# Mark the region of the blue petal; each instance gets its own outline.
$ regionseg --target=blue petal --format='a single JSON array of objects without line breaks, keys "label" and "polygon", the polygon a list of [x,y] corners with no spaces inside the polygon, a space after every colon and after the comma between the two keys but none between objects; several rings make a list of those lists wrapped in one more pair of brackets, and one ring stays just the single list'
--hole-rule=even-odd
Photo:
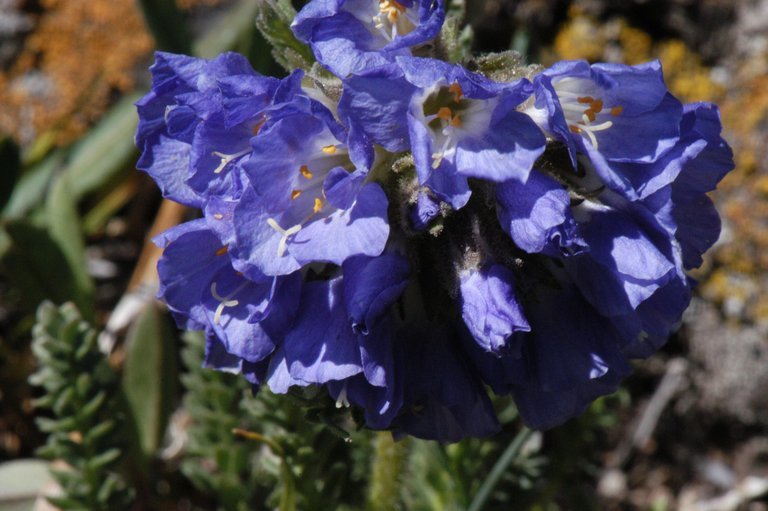
[{"label": "blue petal", "polygon": [[529,253],[538,253],[543,252],[549,255],[558,256],[578,251],[585,243],[575,234],[575,222],[570,210],[570,198],[568,193],[557,181],[542,173],[533,171],[526,182],[511,180],[496,186],[496,195],[499,221],[502,227],[510,236],[517,246]]},{"label": "blue petal", "polygon": [[521,331],[530,331],[531,327],[525,317],[517,297],[514,274],[504,266],[492,265],[476,270],[464,270],[460,276],[460,299],[463,319],[478,344],[488,352],[501,353],[507,346],[507,340],[513,333]]},{"label": "blue petal", "polygon": [[310,222],[288,241],[288,250],[301,265],[316,261],[330,262],[341,265],[347,258],[358,255],[377,256],[382,252],[389,235],[389,227],[387,217],[387,198],[380,186],[375,183],[369,183],[362,188],[354,205],[348,210],[337,210],[326,217]]},{"label": "blue petal", "polygon": [[377,257],[358,256],[347,259],[342,266],[344,277],[344,302],[352,327],[366,334],[369,326],[373,325],[388,308],[398,299],[408,283],[410,275],[410,265],[405,257],[393,252],[386,252]]},{"label": "blue petal", "polygon": [[399,67],[395,65],[388,65],[358,75],[354,75],[343,81],[344,88],[339,103],[339,114],[346,124],[353,125],[363,133],[373,142],[380,145],[390,152],[399,152],[408,149],[408,130],[406,118],[412,95],[417,89],[404,78]]},{"label": "blue petal", "polygon": [[342,302],[342,283],[340,278],[332,281],[310,282],[305,285],[295,326],[286,336],[284,345],[286,360],[291,377],[308,383],[321,384],[334,380],[342,380],[363,371],[357,336],[349,326]]}]

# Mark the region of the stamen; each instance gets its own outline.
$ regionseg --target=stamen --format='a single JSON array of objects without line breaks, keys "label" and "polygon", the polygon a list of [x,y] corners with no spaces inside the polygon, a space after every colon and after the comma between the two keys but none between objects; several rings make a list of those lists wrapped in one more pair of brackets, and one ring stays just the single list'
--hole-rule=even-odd
[{"label": "stamen", "polygon": [[294,200],[299,197],[302,192],[299,190],[293,190],[291,193],[291,200]]},{"label": "stamen", "polygon": [[453,96],[453,102],[459,103],[463,95],[463,91],[461,86],[455,81],[451,86],[449,86],[448,90]]},{"label": "stamen", "polygon": [[349,408],[350,404],[347,397],[347,387],[346,382],[340,392],[335,404],[337,408],[345,407]]},{"label": "stamen", "polygon": [[322,209],[323,205],[323,201],[319,198],[315,198],[314,200],[313,213],[317,213]]},{"label": "stamen", "polygon": [[602,123],[597,125],[592,125],[588,126],[589,131],[603,131],[608,129],[612,127],[613,123],[612,121],[606,121]]},{"label": "stamen", "polygon": [[589,109],[596,113],[600,113],[602,110],[604,105],[602,100],[598,99],[594,101],[593,101]]},{"label": "stamen", "polygon": [[[399,35],[398,28],[399,16],[406,13],[406,7],[395,0],[379,0],[379,13],[371,18],[375,27],[384,37],[390,40],[394,40]],[[389,23],[389,31],[387,31],[385,23]]]},{"label": "stamen", "polygon": [[220,256],[225,255],[228,251],[228,246],[225,245],[218,249],[215,253],[216,256]]},{"label": "stamen", "polygon": [[[443,133],[446,137],[439,151],[433,154],[432,157],[433,161],[432,165],[432,169],[437,169],[440,165],[447,149],[450,144],[452,140],[453,130],[449,128],[447,128]],[[444,132],[448,130],[447,134]]]},{"label": "stamen", "polygon": [[458,114],[452,118],[450,122],[450,126],[455,128],[462,127],[462,122]]},{"label": "stamen", "polygon": [[250,153],[252,151],[249,149],[233,154],[226,154],[216,151],[212,152],[212,155],[217,156],[221,159],[220,163],[214,171],[215,175],[221,173],[228,164],[233,160],[240,157]]},{"label": "stamen", "polygon": [[610,112],[612,116],[619,116],[623,111],[623,106],[617,106],[612,108],[611,108]]},{"label": "stamen", "polygon": [[240,304],[238,300],[232,300],[232,298],[248,284],[248,280],[239,285],[235,290],[225,297],[222,297],[217,291],[217,283],[212,281],[210,291],[215,300],[220,302],[214,313],[214,324],[219,324],[223,312],[226,307],[234,307]]},{"label": "stamen", "polygon": [[327,145],[322,148],[322,152],[326,154],[332,155],[336,153],[337,149],[335,145]]},{"label": "stamen", "polygon": [[309,169],[307,165],[302,165],[300,168],[300,172],[305,179],[310,180],[314,177],[312,173]]},{"label": "stamen", "polygon": [[452,111],[447,107],[442,107],[438,110],[437,114],[437,118],[439,118],[443,120],[450,121],[450,120],[452,116]]},{"label": "stamen", "polygon": [[584,96],[582,97],[578,97],[577,100],[580,103],[586,104],[590,104],[594,102],[594,100],[592,97],[588,96]]},{"label": "stamen", "polygon": [[598,148],[598,143],[596,138],[592,130],[587,129],[582,131],[585,132],[589,138],[595,150],[599,149]]},{"label": "stamen", "polygon": [[286,230],[281,227],[273,218],[267,219],[267,224],[276,231],[282,235],[278,245],[277,253],[277,257],[282,257],[286,251],[287,245],[287,238],[297,233],[302,229],[302,225],[300,224],[295,225]]},{"label": "stamen", "polygon": [[224,217],[224,215],[220,213],[216,213],[213,215],[214,219],[218,220],[222,220]]}]

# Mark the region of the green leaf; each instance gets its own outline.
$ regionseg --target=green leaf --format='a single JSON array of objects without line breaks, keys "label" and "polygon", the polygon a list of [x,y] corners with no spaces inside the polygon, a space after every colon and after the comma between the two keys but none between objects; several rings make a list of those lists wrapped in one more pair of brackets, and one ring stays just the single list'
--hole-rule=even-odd
[{"label": "green leaf", "polygon": [[107,420],[90,429],[86,432],[83,439],[83,443],[87,444],[95,442],[111,432],[114,428],[116,424],[113,420]]},{"label": "green leaf", "polygon": [[256,13],[258,1],[250,0],[241,0],[209,28],[204,35],[193,43],[193,54],[200,57],[210,59],[215,57],[221,53],[235,48],[241,35],[251,27]]},{"label": "green leaf", "polygon": [[20,152],[18,146],[9,138],[4,138],[0,140],[0,179],[0,209],[1,211],[9,200],[20,175],[21,164],[20,159]]},{"label": "green leaf", "polygon": [[175,0],[139,0],[138,2],[147,24],[155,40],[157,49],[170,52],[186,54],[191,53],[190,35],[187,29],[185,16],[177,7]]},{"label": "green leaf", "polygon": [[60,246],[46,229],[32,224],[24,220],[16,220],[5,224],[5,230],[12,243],[0,259],[5,269],[5,274],[20,294],[22,302],[28,309],[35,309],[38,304],[47,299],[59,304],[71,299],[81,307],[91,308],[90,296],[84,294],[79,284],[71,271],[69,262]]},{"label": "green leaf", "polygon": [[78,304],[81,311],[90,319],[92,310],[94,286],[92,280],[86,270],[85,242],[80,228],[81,220],[77,210],[76,203],[68,177],[64,174],[55,179],[48,193],[46,201],[46,216],[51,238],[57,242],[68,262],[68,269],[72,276],[78,291],[77,295],[81,300]]},{"label": "green leaf", "polygon": [[121,453],[120,449],[112,448],[101,453],[88,460],[87,463],[89,469],[95,472],[103,469],[112,463],[120,457]]},{"label": "green leaf", "polygon": [[18,218],[27,217],[30,211],[41,204],[48,186],[55,171],[61,167],[66,151],[61,149],[55,151],[44,160],[25,171],[14,188],[12,193],[2,212],[3,218]]},{"label": "green leaf", "polygon": [[69,180],[68,184],[73,197],[72,201],[76,203],[86,194],[102,186],[124,169],[129,161],[133,160],[136,150],[134,143],[134,135],[138,120],[134,103],[140,98],[139,94],[129,94],[120,99],[86,136],[73,147],[67,166],[63,171]]},{"label": "green leaf", "polygon": [[272,52],[276,61],[288,71],[298,68],[309,70],[314,62],[314,58],[310,48],[296,39],[290,27],[296,13],[289,0],[262,0],[257,2],[258,8],[256,19],[256,26],[273,48]]},{"label": "green leaf", "polygon": [[129,330],[126,339],[126,358],[122,381],[123,391],[135,422],[139,436],[140,446],[145,458],[149,459],[159,447],[169,418],[175,404],[178,370],[176,361],[175,330],[169,325],[167,317],[161,314],[154,302],[150,302]]}]

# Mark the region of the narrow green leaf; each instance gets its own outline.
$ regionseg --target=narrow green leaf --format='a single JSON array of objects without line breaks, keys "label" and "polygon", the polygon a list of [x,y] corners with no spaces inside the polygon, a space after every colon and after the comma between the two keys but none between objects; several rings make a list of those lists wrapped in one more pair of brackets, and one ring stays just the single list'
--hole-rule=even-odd
[{"label": "narrow green leaf", "polygon": [[89,510],[83,507],[81,502],[75,499],[64,497],[47,497],[47,500],[52,504],[62,510],[71,511],[92,511],[94,510]]},{"label": "narrow green leaf", "polygon": [[112,448],[101,453],[88,460],[87,463],[89,469],[95,472],[103,469],[118,459],[121,455],[120,449]]},{"label": "narrow green leaf", "polygon": [[82,406],[82,407],[77,413],[78,418],[82,420],[89,418],[98,412],[98,411],[104,403],[108,396],[105,391],[101,391],[88,402]]},{"label": "narrow green leaf", "polygon": [[493,490],[509,467],[520,455],[522,449],[534,431],[524,427],[517,435],[497,461],[490,473],[474,497],[467,511],[479,511],[483,509]]},{"label": "narrow green leaf", "polygon": [[51,238],[57,242],[68,263],[68,270],[72,275],[78,290],[77,296],[81,299],[78,303],[80,309],[86,317],[91,317],[94,286],[92,280],[86,270],[85,244],[80,227],[81,220],[77,210],[76,203],[69,184],[68,176],[64,174],[55,179],[48,193],[46,201],[46,216]]},{"label": "narrow green leaf", "polygon": [[174,0],[140,0],[137,2],[140,7],[147,25],[155,40],[157,49],[177,53],[189,54],[191,50],[191,38],[187,29],[185,16],[178,8]]},{"label": "narrow green leaf", "polygon": [[58,415],[64,415],[66,410],[72,402],[75,395],[75,389],[70,387],[63,390],[59,396],[56,399],[53,405],[53,411]]},{"label": "narrow green leaf", "polygon": [[0,139],[0,209],[1,211],[10,198],[20,175],[21,164],[20,159],[20,152],[18,146],[9,138]]},{"label": "narrow green leaf", "polygon": [[16,220],[5,224],[5,230],[12,243],[0,260],[5,269],[5,274],[14,286],[20,293],[23,304],[33,311],[41,301],[48,299],[56,303],[62,303],[70,299],[82,306],[90,306],[90,297],[85,296],[70,270],[70,265],[60,246],[51,236],[47,229],[36,226],[24,220]]},{"label": "narrow green leaf", "polygon": [[92,443],[102,438],[113,430],[116,424],[113,420],[106,420],[87,431],[84,436],[83,443],[88,444]]},{"label": "narrow green leaf", "polygon": [[236,5],[214,23],[204,35],[193,43],[193,54],[203,58],[213,58],[223,52],[236,47],[240,35],[253,25],[259,0],[240,0]]},{"label": "narrow green leaf", "polygon": [[2,212],[2,218],[17,218],[28,217],[30,211],[42,203],[45,193],[55,171],[61,167],[66,151],[58,150],[49,155],[46,159],[26,170],[20,178]]},{"label": "narrow green leaf", "polygon": [[72,152],[66,168],[63,172],[68,176],[70,189],[75,203],[86,194],[104,185],[126,167],[127,163],[133,159],[136,152],[134,144],[134,136],[138,120],[134,104],[139,98],[140,94],[129,94],[120,99],[86,136],[72,148]]},{"label": "narrow green leaf", "polygon": [[166,316],[161,314],[154,302],[150,302],[129,330],[126,339],[126,357],[122,383],[125,396],[136,425],[142,450],[146,458],[150,458],[159,447],[169,418],[175,403],[178,374],[175,351],[175,332],[169,324]]}]

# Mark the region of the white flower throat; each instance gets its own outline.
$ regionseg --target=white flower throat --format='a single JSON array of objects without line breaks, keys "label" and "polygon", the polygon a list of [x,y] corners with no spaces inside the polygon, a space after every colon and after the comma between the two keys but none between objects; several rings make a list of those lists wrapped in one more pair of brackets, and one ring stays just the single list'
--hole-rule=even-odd
[{"label": "white flower throat", "polygon": [[463,135],[469,133],[479,134],[486,130],[490,122],[491,114],[496,103],[495,100],[475,100],[466,98],[460,85],[455,81],[451,86],[443,86],[428,95],[423,103],[424,122],[431,132],[433,141],[432,169],[437,169],[441,164],[444,158],[452,153]]},{"label": "white flower throat", "polygon": [[597,133],[610,129],[614,124],[612,118],[618,117],[624,109],[621,105],[606,105],[599,95],[600,89],[590,80],[574,78],[565,78],[553,84],[569,129],[572,133],[586,136],[594,148],[598,149],[599,145]]}]

